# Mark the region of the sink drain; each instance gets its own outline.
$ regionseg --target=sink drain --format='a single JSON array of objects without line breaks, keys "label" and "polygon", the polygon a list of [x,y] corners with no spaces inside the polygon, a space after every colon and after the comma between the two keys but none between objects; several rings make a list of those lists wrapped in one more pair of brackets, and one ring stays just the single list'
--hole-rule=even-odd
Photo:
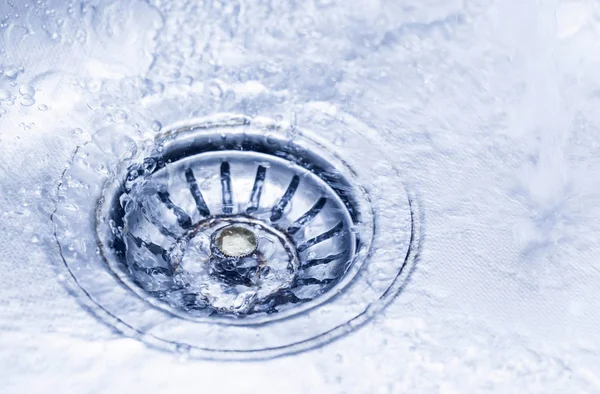
[{"label": "sink drain", "polygon": [[130,167],[123,178],[116,177],[115,184],[107,188],[103,204],[98,211],[98,229],[103,253],[115,273],[135,291],[141,289],[168,305],[172,310],[191,318],[218,315],[241,317],[257,314],[272,314],[288,310],[299,304],[314,300],[341,282],[351,264],[359,264],[354,259],[357,249],[368,248],[372,234],[371,208],[364,192],[352,184],[335,166],[313,151],[304,149],[293,142],[257,134],[218,134],[199,129],[193,131],[177,131],[158,143],[154,153]]},{"label": "sink drain", "polygon": [[[59,199],[53,219],[63,260],[78,285],[101,317],[149,343],[189,351],[204,357],[246,358],[267,357],[308,348],[340,335],[369,317],[396,293],[413,260],[417,229],[414,208],[394,176],[394,170],[382,159],[373,160],[375,151],[358,134],[355,149],[345,149],[344,159],[325,147],[327,142],[301,131],[293,136],[273,123],[256,123],[242,116],[229,116],[176,125],[149,144],[139,141],[127,149],[103,146],[100,139],[79,148],[59,188]],[[107,171],[97,171],[97,163]]]}]

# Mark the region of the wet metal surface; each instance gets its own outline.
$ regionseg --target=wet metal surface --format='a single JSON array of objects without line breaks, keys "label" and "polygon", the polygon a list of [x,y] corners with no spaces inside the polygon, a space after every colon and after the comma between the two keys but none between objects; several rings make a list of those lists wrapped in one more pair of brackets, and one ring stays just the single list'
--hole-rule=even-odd
[{"label": "wet metal surface", "polygon": [[[3,393],[41,392],[50,387],[63,392],[178,392],[193,388],[224,393],[288,392],[379,393],[420,392],[599,392],[600,310],[598,303],[600,186],[595,174],[600,173],[599,53],[600,9],[593,1],[556,0],[519,2],[479,0],[315,1],[298,2],[133,0],[31,1],[0,0],[0,356]],[[127,294],[140,286],[122,284],[115,294],[114,277],[105,267],[84,279],[103,282],[96,295],[114,300],[115,310],[130,314],[134,325],[98,308],[64,268],[63,258],[92,263],[101,257],[88,209],[75,211],[64,191],[79,193],[78,203],[95,205],[114,169],[112,165],[145,150],[183,119],[213,118],[223,113],[244,115],[267,136],[274,122],[285,140],[295,140],[301,129],[344,161],[355,159],[351,167],[368,193],[376,220],[372,249],[381,253],[353,277],[366,279],[360,293],[373,301],[401,254],[389,248],[408,249],[406,232],[411,222],[410,201],[416,203],[422,238],[418,264],[398,295],[368,321],[306,350],[272,360],[240,363],[198,360],[190,346],[176,341],[188,319],[153,315],[162,306]],[[323,305],[339,300],[337,313],[321,312],[299,329],[286,329],[275,335],[222,338],[217,328],[210,332],[212,343],[255,347],[283,345],[276,338],[301,339],[302,333],[334,326],[339,310],[356,317],[366,305],[345,299],[347,289]],[[211,207],[200,184],[190,189],[190,221],[215,209],[236,210],[236,201],[220,194],[229,172],[217,167],[211,174],[219,191],[218,207]],[[256,166],[245,188],[244,207],[251,214],[266,202],[266,189],[260,194],[261,173]],[[178,226],[189,224],[172,195],[157,198]],[[182,173],[181,184],[189,186],[207,177],[195,171]],[[300,216],[319,210],[318,195],[295,218],[301,228]],[[168,349],[151,340],[167,332],[174,333]],[[58,223],[50,218],[60,203],[69,219]],[[64,249],[57,247],[55,232],[72,240]],[[236,194],[234,166],[229,166],[232,196]],[[319,254],[313,269],[330,264]],[[292,179],[286,178],[278,197],[283,196]],[[383,231],[377,220],[387,220],[391,229]],[[267,212],[276,219],[287,207]],[[63,179],[66,168],[81,170]],[[405,199],[404,185],[415,194]],[[139,342],[140,330],[150,339]]]}]

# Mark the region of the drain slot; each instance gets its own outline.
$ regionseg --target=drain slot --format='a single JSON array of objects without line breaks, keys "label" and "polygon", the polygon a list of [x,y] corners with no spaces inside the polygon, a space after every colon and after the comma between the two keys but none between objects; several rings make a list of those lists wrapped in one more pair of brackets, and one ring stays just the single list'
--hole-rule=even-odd
[{"label": "drain slot", "polygon": [[230,167],[228,162],[222,162],[220,169],[221,178],[222,196],[222,210],[224,214],[231,214],[233,210],[233,206],[231,188],[231,182]]},{"label": "drain slot", "polygon": [[296,192],[300,182],[300,176],[294,175],[287,189],[282,197],[273,209],[270,219],[271,222],[275,222],[281,219],[284,210]]},{"label": "drain slot", "polygon": [[344,227],[344,222],[339,222],[336,226],[329,230],[317,236],[302,243],[298,247],[298,252],[302,252],[309,248],[313,246],[329,239],[336,236],[341,233]]},{"label": "drain slot", "polygon": [[327,198],[321,197],[311,208],[311,209],[304,214],[291,225],[287,230],[288,233],[293,235],[305,225],[311,221],[323,208],[327,202]]},{"label": "drain slot", "polygon": [[194,200],[198,211],[200,215],[205,217],[210,216],[210,211],[208,208],[200,190],[193,172],[190,168],[185,168],[185,177]]}]

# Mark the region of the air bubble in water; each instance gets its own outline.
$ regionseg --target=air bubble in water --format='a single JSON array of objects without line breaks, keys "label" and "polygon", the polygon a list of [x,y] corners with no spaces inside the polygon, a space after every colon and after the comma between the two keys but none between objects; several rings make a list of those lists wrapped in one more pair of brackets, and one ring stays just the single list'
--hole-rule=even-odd
[{"label": "air bubble in water", "polygon": [[47,105],[43,104],[42,104],[38,106],[38,110],[42,111],[46,111],[50,108]]}]

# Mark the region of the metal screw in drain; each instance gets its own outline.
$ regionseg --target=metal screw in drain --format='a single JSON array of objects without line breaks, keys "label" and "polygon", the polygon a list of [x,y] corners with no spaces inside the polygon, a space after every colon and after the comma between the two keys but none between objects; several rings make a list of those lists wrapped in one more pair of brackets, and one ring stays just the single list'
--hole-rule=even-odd
[{"label": "metal screw in drain", "polygon": [[[330,151],[317,135],[296,130],[293,141],[275,123],[255,122],[243,116],[224,115],[175,126],[157,138],[150,151],[141,140],[131,154],[119,154],[114,141],[124,136],[112,134],[95,138],[93,142],[79,148],[59,187],[57,208],[52,217],[63,261],[90,310],[123,331],[161,348],[188,349],[190,354],[213,358],[265,358],[305,349],[330,341],[364,322],[386,304],[399,290],[414,263],[419,233],[418,212],[400,183],[389,180],[394,171],[376,149],[359,134],[347,133],[343,159]],[[97,162],[110,171],[94,171]],[[85,231],[95,226],[95,234]],[[115,275],[106,275],[107,268]]]}]

